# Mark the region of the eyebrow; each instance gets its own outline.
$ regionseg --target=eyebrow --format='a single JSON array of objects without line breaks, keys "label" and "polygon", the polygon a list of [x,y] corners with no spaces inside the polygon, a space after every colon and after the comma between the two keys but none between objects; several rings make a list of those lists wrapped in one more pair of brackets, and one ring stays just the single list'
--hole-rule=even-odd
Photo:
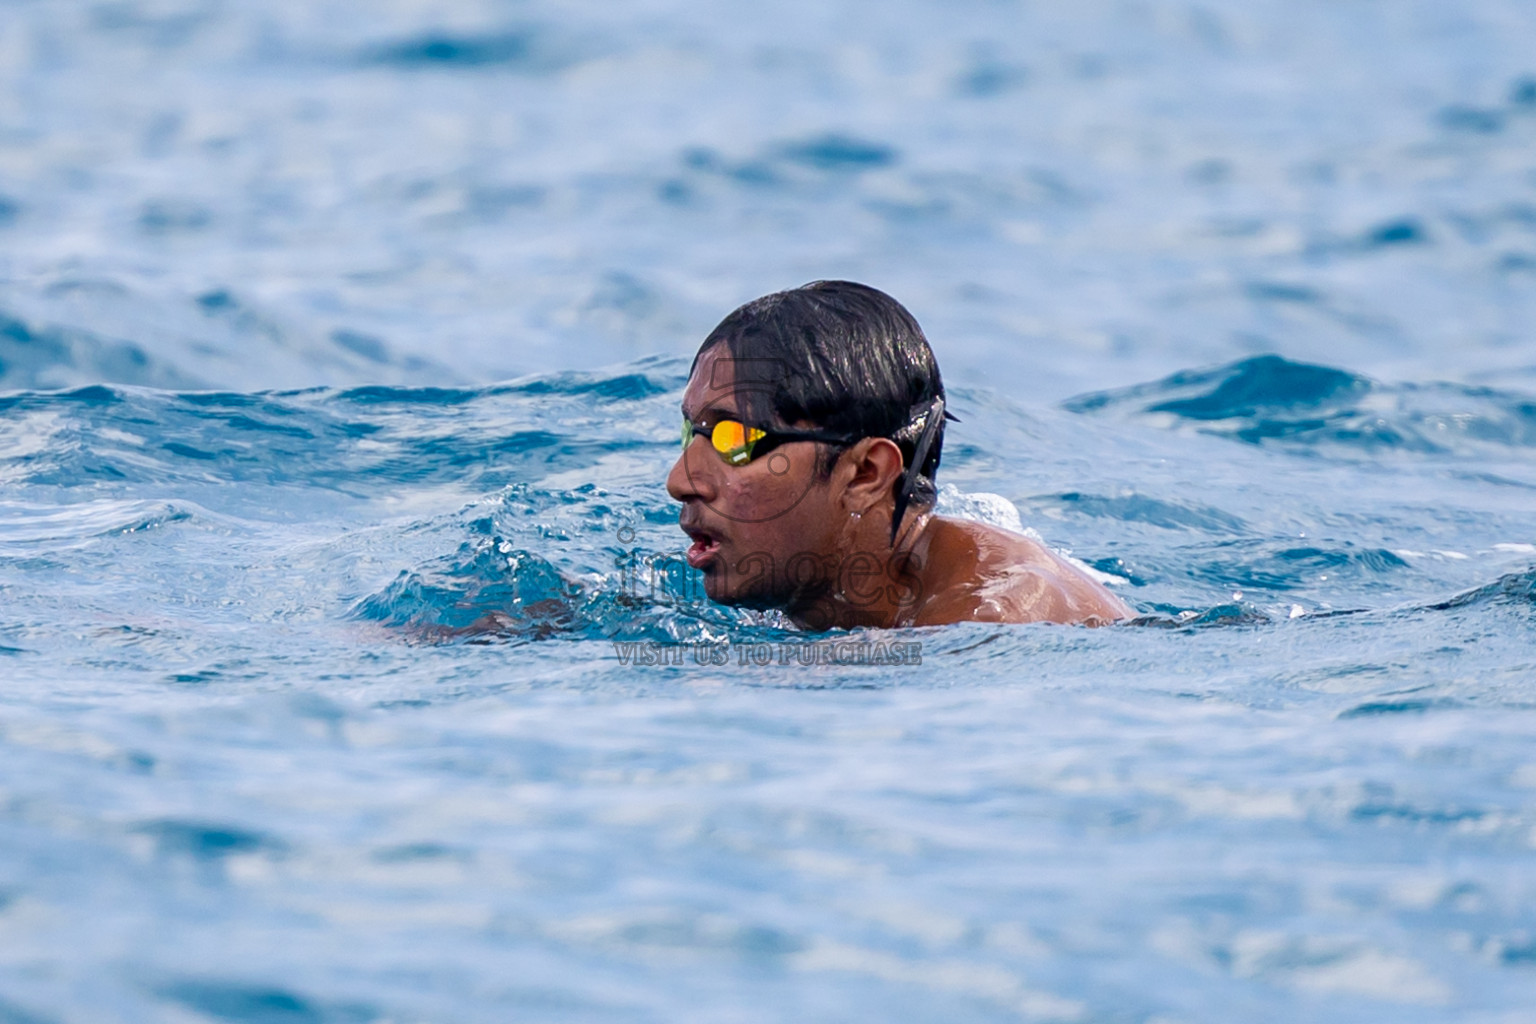
[{"label": "eyebrow", "polygon": [[691,416],[687,411],[686,406],[682,406],[683,415],[692,421],[699,422],[712,413],[719,418],[740,419],[742,414],[739,410],[727,409],[714,404],[709,404]]}]

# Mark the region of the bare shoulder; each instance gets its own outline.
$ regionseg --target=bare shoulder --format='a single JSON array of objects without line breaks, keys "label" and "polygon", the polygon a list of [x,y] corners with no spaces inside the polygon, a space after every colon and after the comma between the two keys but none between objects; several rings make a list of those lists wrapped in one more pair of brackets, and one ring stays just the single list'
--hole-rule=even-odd
[{"label": "bare shoulder", "polygon": [[1101,626],[1130,617],[1131,609],[1098,581],[1033,538],[982,523],[939,517],[932,519],[926,552],[928,564],[922,575],[931,586],[915,612],[914,625],[931,625],[963,621],[1044,622]]}]

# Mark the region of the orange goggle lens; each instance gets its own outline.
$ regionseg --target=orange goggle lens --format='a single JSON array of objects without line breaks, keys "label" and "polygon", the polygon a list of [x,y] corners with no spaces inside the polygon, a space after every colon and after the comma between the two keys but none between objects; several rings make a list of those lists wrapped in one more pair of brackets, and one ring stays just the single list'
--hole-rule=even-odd
[{"label": "orange goggle lens", "polygon": [[[723,419],[714,424],[710,436],[711,445],[723,459],[733,465],[743,465],[751,461],[756,442],[766,436],[766,432],[760,429],[747,426],[735,420]],[[690,444],[695,434],[694,425],[685,418],[682,427],[682,443],[685,448]]]}]

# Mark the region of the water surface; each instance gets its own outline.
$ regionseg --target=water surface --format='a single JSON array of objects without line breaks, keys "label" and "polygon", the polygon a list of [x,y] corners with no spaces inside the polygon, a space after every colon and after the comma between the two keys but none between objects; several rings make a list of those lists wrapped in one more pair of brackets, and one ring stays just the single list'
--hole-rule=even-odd
[{"label": "water surface", "polygon": [[[1516,1022],[1536,992],[1536,539],[1530,518],[1536,479],[1536,16],[1518,2],[949,4],[387,4],[50,1],[0,7],[0,1022],[347,1022],[663,1021]],[[947,511],[1019,522],[1109,577],[1141,618],[1115,629],[969,625],[894,633],[921,648],[921,665],[755,664],[747,654],[805,640],[776,621],[702,603],[661,480],[675,455],[677,405],[694,345],[730,307],[765,291],[833,275],[871,281],[910,304],[933,338],[957,414],[941,475]],[[627,665],[614,644],[686,644],[681,664]]]}]

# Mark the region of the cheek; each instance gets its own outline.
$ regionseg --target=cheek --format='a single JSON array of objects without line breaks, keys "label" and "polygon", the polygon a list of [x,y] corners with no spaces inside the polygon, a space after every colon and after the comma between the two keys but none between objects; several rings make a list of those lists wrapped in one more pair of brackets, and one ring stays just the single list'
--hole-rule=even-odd
[{"label": "cheek", "polygon": [[749,534],[762,542],[775,543],[782,537],[801,545],[815,542],[825,530],[826,484],[814,477],[814,462],[786,461],[780,466],[773,465],[773,455],[721,477],[718,499],[712,504],[716,511],[739,522],[742,531],[738,536],[744,538]]},{"label": "cheek", "polygon": [[744,510],[763,508],[773,505],[776,490],[771,481],[750,477],[739,473],[732,481],[729,491],[733,503]]},{"label": "cheek", "polygon": [[834,544],[835,524],[825,498],[825,488],[805,488],[803,484],[795,493],[800,498],[793,506],[763,525],[766,533],[776,538],[778,547],[786,551],[820,553],[829,550]]},{"label": "cheek", "polygon": [[798,485],[784,477],[758,472],[739,472],[731,474],[722,489],[722,496],[729,505],[733,513],[762,527],[770,527],[787,517],[793,516],[804,503],[804,483]]}]

